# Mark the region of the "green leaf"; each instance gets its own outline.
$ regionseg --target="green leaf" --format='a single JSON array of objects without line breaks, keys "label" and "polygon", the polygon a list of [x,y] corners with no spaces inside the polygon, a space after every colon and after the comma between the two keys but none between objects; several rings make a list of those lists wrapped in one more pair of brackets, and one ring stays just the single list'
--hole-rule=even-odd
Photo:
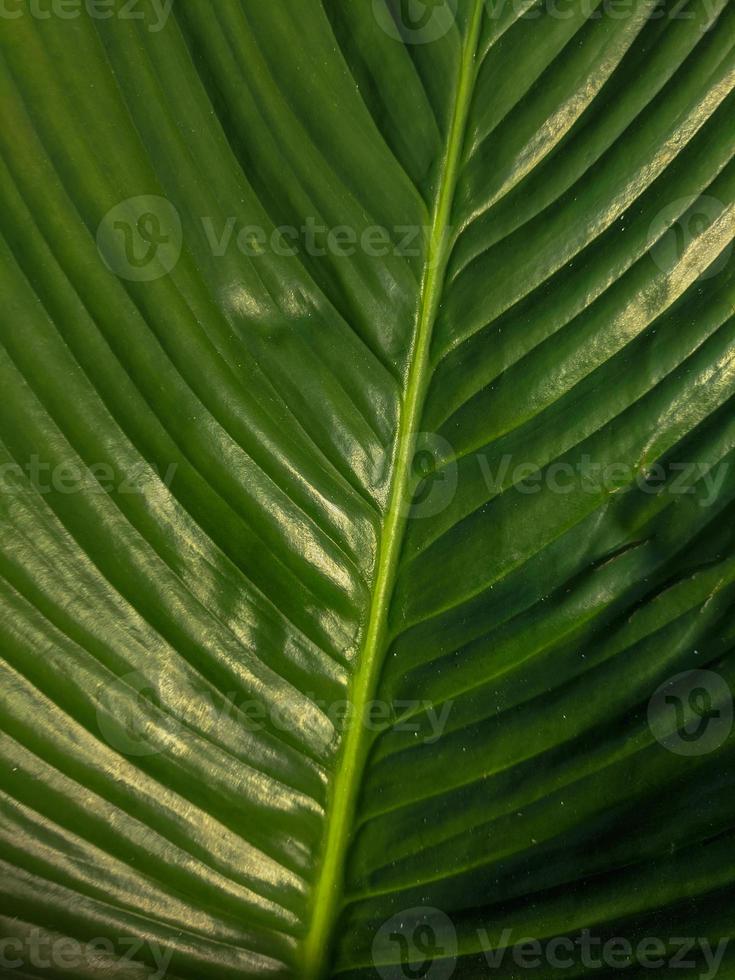
[{"label": "green leaf", "polygon": [[0,973],[18,977],[367,980],[629,975],[734,976],[735,847],[733,688],[735,681],[735,356],[735,7],[726,0],[216,0],[6,0],[0,8],[1,141],[0,576],[3,693],[0,750]]}]

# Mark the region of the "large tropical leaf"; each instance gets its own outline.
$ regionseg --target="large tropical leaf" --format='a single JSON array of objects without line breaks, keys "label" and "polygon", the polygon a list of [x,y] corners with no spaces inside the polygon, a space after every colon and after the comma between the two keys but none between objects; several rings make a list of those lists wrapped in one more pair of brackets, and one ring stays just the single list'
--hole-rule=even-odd
[{"label": "large tropical leaf", "polygon": [[735,976],[735,819],[731,689],[735,679],[735,442],[734,399],[735,5],[724,0],[175,0],[4,0],[2,7],[0,462],[3,727],[0,805],[2,975],[21,977],[324,978],[619,976],[621,960],[589,958],[612,938],[630,976]]}]

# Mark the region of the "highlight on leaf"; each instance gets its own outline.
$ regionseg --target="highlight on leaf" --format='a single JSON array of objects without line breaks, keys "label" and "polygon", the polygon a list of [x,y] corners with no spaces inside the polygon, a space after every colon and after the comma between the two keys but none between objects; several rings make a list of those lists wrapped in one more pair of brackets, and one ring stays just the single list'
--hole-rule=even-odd
[{"label": "highlight on leaf", "polygon": [[733,976],[735,615],[735,6],[725,0],[215,0],[5,0],[0,3],[0,282],[0,624],[0,973],[11,977],[134,980],[475,980],[492,977]]}]

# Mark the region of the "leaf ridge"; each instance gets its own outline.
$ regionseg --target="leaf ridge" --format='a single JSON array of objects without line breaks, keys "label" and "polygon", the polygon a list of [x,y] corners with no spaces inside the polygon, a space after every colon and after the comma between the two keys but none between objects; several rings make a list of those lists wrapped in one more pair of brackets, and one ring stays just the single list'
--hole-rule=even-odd
[{"label": "leaf ridge", "polygon": [[312,922],[303,950],[303,980],[318,980],[325,974],[329,961],[331,940],[342,900],[344,863],[351,840],[360,779],[369,753],[362,717],[378,682],[388,634],[388,616],[406,525],[406,497],[413,484],[412,467],[420,418],[428,387],[433,329],[438,314],[449,256],[450,220],[461,167],[461,161],[476,73],[476,64],[485,0],[473,0],[461,61],[453,116],[433,215],[415,336],[395,449],[391,493],[382,532],[369,617],[359,663],[349,691],[358,721],[350,726],[344,740],[328,808],[327,828],[321,870],[312,897]]}]

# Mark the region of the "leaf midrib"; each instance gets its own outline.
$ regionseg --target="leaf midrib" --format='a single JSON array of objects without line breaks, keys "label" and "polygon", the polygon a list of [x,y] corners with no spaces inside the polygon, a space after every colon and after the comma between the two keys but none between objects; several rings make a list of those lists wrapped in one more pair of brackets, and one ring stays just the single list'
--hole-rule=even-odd
[{"label": "leaf midrib", "polygon": [[362,720],[376,691],[388,636],[387,622],[404,534],[412,484],[412,465],[418,429],[430,376],[430,353],[432,334],[440,304],[449,254],[450,222],[475,79],[475,63],[478,49],[484,0],[472,0],[472,9],[463,49],[453,114],[434,205],[419,305],[414,344],[401,411],[389,499],[381,534],[367,630],[349,692],[354,716],[342,743],[327,811],[327,826],[322,861],[312,896],[310,927],[303,946],[303,980],[323,980],[328,974],[334,932],[342,906],[345,861],[350,844],[359,792],[370,743]]}]

